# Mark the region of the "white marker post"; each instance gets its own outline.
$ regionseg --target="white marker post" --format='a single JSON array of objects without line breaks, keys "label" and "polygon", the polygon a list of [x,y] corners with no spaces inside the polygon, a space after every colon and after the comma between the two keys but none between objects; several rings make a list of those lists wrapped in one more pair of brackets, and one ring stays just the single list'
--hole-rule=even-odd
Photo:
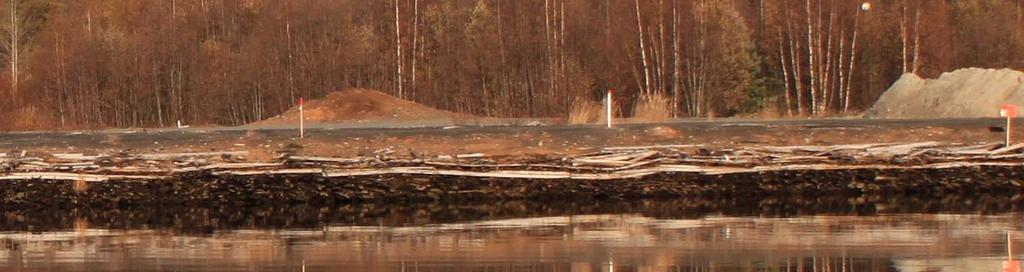
[{"label": "white marker post", "polygon": [[1005,146],[1010,146],[1011,142],[1012,118],[1016,117],[1018,113],[1018,106],[1010,104],[1002,104],[1000,111],[1000,117],[1006,117],[1005,137]]},{"label": "white marker post", "polygon": [[300,130],[300,138],[304,138],[304,108],[304,98],[300,96],[299,105],[299,112],[300,116],[299,120]]},{"label": "white marker post", "polygon": [[614,90],[613,89],[609,89],[606,96],[606,124],[607,128],[612,128],[612,117],[613,119],[612,110],[612,95]]}]

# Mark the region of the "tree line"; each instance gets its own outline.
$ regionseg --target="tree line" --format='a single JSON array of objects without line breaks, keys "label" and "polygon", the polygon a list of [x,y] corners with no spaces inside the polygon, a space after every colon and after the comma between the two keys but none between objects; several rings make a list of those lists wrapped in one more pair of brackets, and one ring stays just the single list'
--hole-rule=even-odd
[{"label": "tree line", "polygon": [[820,116],[856,112],[868,108],[885,89],[905,72],[930,77],[961,67],[1023,68],[1024,60],[1024,0],[386,0],[376,1],[352,0],[5,0],[0,15],[0,60],[5,62],[0,90],[0,113],[8,120],[31,120],[45,127],[123,127],[168,126],[179,120],[196,124],[240,125],[273,116],[295,105],[300,97],[315,98],[346,88],[368,88],[447,110],[497,117],[564,117],[575,99],[599,100],[606,89],[615,89],[625,103],[619,105],[628,116],[632,101],[641,96],[666,96],[674,116],[731,115],[770,111],[785,116]]}]

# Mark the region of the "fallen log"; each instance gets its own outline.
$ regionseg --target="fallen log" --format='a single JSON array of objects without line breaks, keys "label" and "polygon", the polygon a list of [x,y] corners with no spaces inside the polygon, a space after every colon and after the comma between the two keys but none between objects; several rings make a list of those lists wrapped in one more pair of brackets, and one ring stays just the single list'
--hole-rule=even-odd
[{"label": "fallen log", "polygon": [[620,151],[643,150],[658,149],[676,149],[697,147],[700,145],[688,144],[683,145],[660,145],[638,146],[625,146],[607,147],[601,149],[609,152]]},{"label": "fallen log", "polygon": [[365,162],[366,160],[363,158],[339,158],[325,157],[303,156],[286,156],[286,161],[296,162],[319,163],[334,163],[349,164]]},{"label": "fallen log", "polygon": [[162,153],[140,154],[132,155],[131,157],[136,159],[145,160],[164,161],[169,160],[175,160],[191,158],[206,157],[226,157],[248,156],[248,151],[225,151],[223,152],[207,152],[185,153]]},{"label": "fallen log", "polygon": [[0,176],[0,180],[57,180],[80,181],[98,182],[101,181],[116,181],[147,180],[160,180],[170,178],[166,176],[125,175],[107,175],[85,174],[54,172],[30,172],[28,173],[12,173]]},{"label": "fallen log", "polygon": [[1015,151],[1019,150],[1023,148],[1024,148],[1024,143],[1020,143],[1012,145],[1006,147],[1000,148],[989,152],[988,155],[993,156]]},{"label": "fallen log", "polygon": [[323,174],[325,170],[320,168],[300,168],[296,169],[288,169],[266,170],[225,171],[215,172],[211,174],[218,176],[265,176],[288,175],[302,175],[319,174]]}]

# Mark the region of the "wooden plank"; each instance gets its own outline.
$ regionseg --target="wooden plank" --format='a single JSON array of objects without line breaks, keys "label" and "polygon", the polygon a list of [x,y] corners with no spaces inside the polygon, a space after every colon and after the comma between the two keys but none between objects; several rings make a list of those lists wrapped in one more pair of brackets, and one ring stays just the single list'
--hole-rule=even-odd
[{"label": "wooden plank", "polygon": [[103,155],[86,155],[79,153],[59,153],[55,154],[51,154],[54,158],[62,160],[77,161],[94,161],[105,156]]},{"label": "wooden plank", "polygon": [[433,174],[434,168],[432,167],[398,167],[394,168],[386,168],[352,169],[332,169],[323,171],[323,177],[345,177],[368,176],[374,176],[398,174]]},{"label": "wooden plank", "polygon": [[91,162],[79,162],[77,163],[64,163],[54,164],[52,168],[58,170],[63,170],[67,171],[72,170],[79,170],[98,169],[100,165],[97,165]]},{"label": "wooden plank", "polygon": [[187,158],[207,157],[230,156],[248,156],[249,152],[247,151],[225,151],[221,152],[207,152],[185,153],[162,153],[140,154],[133,155],[129,156],[135,158],[145,160],[173,160]]},{"label": "wooden plank", "polygon": [[632,163],[628,161],[612,160],[606,160],[584,159],[575,159],[572,164],[575,166],[585,165],[598,166],[622,167],[632,164]]},{"label": "wooden plank", "polygon": [[222,176],[263,176],[286,175],[319,175],[325,172],[322,168],[297,168],[295,169],[287,169],[265,170],[248,170],[238,171],[232,170],[226,171],[214,172],[213,175]]},{"label": "wooden plank", "polygon": [[604,155],[588,157],[579,158],[575,160],[599,161],[623,161],[628,160],[638,155],[643,153],[639,152],[622,152],[620,153],[615,153]]},{"label": "wooden plank", "polygon": [[506,164],[469,164],[451,163],[443,162],[427,161],[421,163],[424,165],[439,167],[464,168],[512,168],[525,167],[529,164],[516,163]]},{"label": "wooden plank", "polygon": [[882,146],[870,148],[866,149],[867,153],[874,155],[886,155],[890,156],[901,155],[906,155],[912,152],[917,149],[929,147],[933,147],[941,145],[941,142],[930,141],[928,142],[923,142],[902,144],[887,146]]},{"label": "wooden plank", "polygon": [[854,150],[865,150],[869,148],[890,145],[892,145],[888,143],[873,143],[869,144],[854,144],[836,145],[830,146],[824,151],[829,152],[843,151]]},{"label": "wooden plank", "polygon": [[42,167],[51,167],[54,165],[52,164],[36,160],[21,160],[16,162],[20,164],[21,165],[26,165]]},{"label": "wooden plank", "polygon": [[770,153],[780,153],[791,154],[799,152],[813,153],[817,152],[821,152],[827,150],[827,148],[822,146],[763,146],[755,149],[762,151]]},{"label": "wooden plank", "polygon": [[1024,158],[1024,154],[1018,154],[1008,154],[1000,155],[988,156],[985,158],[998,160],[1013,159],[1020,159]]},{"label": "wooden plank", "polygon": [[695,173],[699,173],[704,171],[705,167],[696,165],[682,165],[673,164],[669,165],[660,165],[656,167],[660,172],[669,173],[676,172]]},{"label": "wooden plank", "polygon": [[959,147],[948,148],[945,152],[949,154],[968,155],[986,155],[990,153],[993,149],[998,147],[1002,144],[998,143],[984,143],[986,144],[981,144]]},{"label": "wooden plank", "polygon": [[1015,144],[1005,147],[994,150],[988,153],[988,155],[993,156],[1020,150],[1020,149],[1024,148],[1024,143],[1017,143],[1019,144]]},{"label": "wooden plank", "polygon": [[302,162],[325,163],[358,163],[366,161],[364,158],[342,158],[326,157],[304,156],[290,156],[285,159],[288,161]]},{"label": "wooden plank", "polygon": [[486,156],[482,153],[472,153],[470,154],[459,154],[455,155],[455,158],[462,159],[479,158],[483,158]]},{"label": "wooden plank", "polygon": [[699,146],[700,145],[688,144],[682,145],[659,145],[637,146],[624,146],[608,147],[602,148],[602,150],[611,152],[618,151],[643,150],[656,149],[671,149],[686,148],[690,148]]},{"label": "wooden plank", "polygon": [[[169,169],[150,167],[127,166],[125,167],[102,167],[95,170],[96,173],[117,173],[124,174],[133,173],[164,174],[171,173],[173,170]],[[180,172],[182,169],[174,169],[173,172]]]},{"label": "wooden plank", "polygon": [[281,167],[284,165],[280,163],[216,163],[214,164],[206,165],[198,168],[201,170],[230,170],[241,169],[262,168],[277,167]]},{"label": "wooden plank", "polygon": [[658,159],[636,162],[632,164],[624,166],[607,169],[601,169],[603,170],[618,171],[630,169],[637,168],[644,166],[646,166],[659,163],[665,160],[666,159],[660,158]]},{"label": "wooden plank", "polygon": [[30,172],[28,173],[11,173],[6,175],[0,176],[0,180],[60,180],[83,181],[100,181],[123,180],[160,180],[168,178],[164,176],[132,175],[107,175],[83,174],[56,172]]},{"label": "wooden plank", "polygon": [[661,153],[657,151],[649,151],[640,154],[633,158],[628,160],[629,162],[633,162],[633,163],[642,161],[652,157],[656,156]]},{"label": "wooden plank", "polygon": [[736,159],[724,160],[724,158],[712,159],[688,158],[684,158],[680,159],[668,160],[676,163],[680,163],[695,164],[693,163],[702,164],[729,165],[747,165],[755,163],[751,160],[744,160]]}]

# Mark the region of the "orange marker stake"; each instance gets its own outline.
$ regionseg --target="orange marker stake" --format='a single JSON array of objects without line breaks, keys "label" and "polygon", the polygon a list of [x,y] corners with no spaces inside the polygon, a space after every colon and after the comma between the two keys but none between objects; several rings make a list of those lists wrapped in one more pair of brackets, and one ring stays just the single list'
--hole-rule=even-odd
[{"label": "orange marker stake", "polygon": [[1012,118],[1016,117],[1018,113],[1018,106],[1011,104],[1002,104],[1000,111],[1000,116],[1006,117],[1005,142],[1005,146],[1010,146],[1011,142]]},{"label": "orange marker stake", "polygon": [[1007,257],[1008,257],[1007,261],[1003,262],[1003,272],[1021,272],[1020,267],[1020,262],[1013,258],[1013,252],[1012,241],[1011,236],[1009,232],[1007,232]]}]

